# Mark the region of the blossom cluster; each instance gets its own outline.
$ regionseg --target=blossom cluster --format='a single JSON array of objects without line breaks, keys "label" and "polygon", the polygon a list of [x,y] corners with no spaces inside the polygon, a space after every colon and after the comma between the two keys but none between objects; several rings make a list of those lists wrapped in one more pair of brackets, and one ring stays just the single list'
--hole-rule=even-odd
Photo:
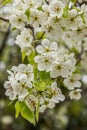
[{"label": "blossom cluster", "polygon": [[[34,28],[35,35],[39,32],[45,32],[46,37],[53,41],[61,42],[60,41],[60,39],[63,40],[64,44],[66,44],[70,49],[72,48],[76,48],[80,53],[82,45],[83,42],[83,46],[87,51],[87,40],[86,36],[87,32],[87,5],[84,4],[80,7],[74,8],[72,3],[67,2],[69,3],[66,5],[63,0],[56,1],[58,0],[53,0],[49,1],[49,4],[45,4],[47,3],[43,0],[32,0],[28,1],[22,0],[24,1],[19,0],[17,1],[15,0],[13,4],[12,11],[12,15],[10,15],[9,20],[13,28],[17,28],[21,30],[22,31],[20,35],[18,37],[16,42],[20,47],[21,45],[22,52],[23,50],[27,50],[26,47],[26,46],[30,49],[32,45],[33,40],[31,35],[32,35],[31,31],[27,30],[25,29],[25,24],[29,24],[33,26]],[[19,43],[21,42],[20,40],[22,36],[22,40],[23,46]],[[28,42],[30,44],[26,45],[24,45]],[[27,32],[28,31],[30,32],[26,35]],[[64,14],[64,13],[68,13],[69,14]],[[66,10],[66,12],[63,11]],[[26,36],[25,38],[25,34]],[[32,38],[29,38],[30,37]]]},{"label": "blossom cluster", "polygon": [[[15,42],[21,49],[23,62],[26,57],[28,59],[27,64],[20,64],[18,67],[14,66],[12,67],[11,71],[8,71],[9,74],[8,81],[5,82],[4,86],[6,89],[6,93],[10,100],[17,100],[21,102],[25,102],[29,109],[35,113],[35,112],[39,103],[39,112],[43,112],[47,108],[54,108],[56,103],[59,103],[59,101],[64,101],[68,94],[71,100],[76,99],[77,100],[81,98],[81,84],[80,79],[81,81],[81,76],[78,71],[78,62],[81,57],[78,60],[78,55],[82,56],[83,51],[87,52],[87,5],[83,4],[81,7],[77,5],[76,7],[72,1],[58,0],[14,0],[12,4],[12,10],[9,16],[9,21],[13,30],[16,29],[20,31],[16,38]],[[63,93],[65,89],[68,93]],[[83,57],[86,54],[84,53]]]},{"label": "blossom cluster", "polygon": [[[57,82],[52,82],[51,85],[45,86],[47,85],[43,82],[39,82],[38,81],[36,82],[34,81],[34,77],[33,66],[29,64],[28,65],[22,64],[21,63],[18,67],[14,66],[12,67],[11,71],[8,71],[9,74],[8,81],[5,82],[4,87],[6,88],[6,92],[5,94],[10,97],[8,98],[11,100],[18,100],[22,102],[23,101],[25,101],[27,105],[28,105],[30,109],[34,111],[39,101],[40,107],[40,112],[42,112],[47,108],[45,107],[52,108],[56,105],[54,104],[60,102],[58,101],[62,101],[66,98],[65,97],[62,93],[61,89],[59,88],[57,88]],[[41,86],[40,87],[36,85],[40,85],[38,84],[40,83]],[[43,87],[45,88],[42,88]]]}]

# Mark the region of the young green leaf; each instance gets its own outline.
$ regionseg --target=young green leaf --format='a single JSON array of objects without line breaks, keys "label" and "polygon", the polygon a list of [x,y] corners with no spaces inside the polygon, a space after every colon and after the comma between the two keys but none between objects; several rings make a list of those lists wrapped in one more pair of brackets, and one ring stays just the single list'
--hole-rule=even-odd
[{"label": "young green leaf", "polygon": [[28,8],[25,12],[25,16],[26,14],[28,21],[30,18],[30,9]]},{"label": "young green leaf", "polygon": [[34,80],[37,80],[38,74],[38,70],[36,65],[35,64],[34,71]]},{"label": "young green leaf", "polygon": [[42,81],[35,81],[34,84],[37,90],[40,91],[45,91],[46,89],[46,83]]},{"label": "young green leaf", "polygon": [[68,7],[66,6],[63,10],[63,17],[66,18],[68,17]]},{"label": "young green leaf", "polygon": [[36,35],[37,39],[42,39],[46,38],[45,33],[43,32],[38,32]]},{"label": "young green leaf", "polygon": [[20,110],[20,104],[18,100],[15,104],[15,110],[16,112],[15,117],[17,118],[19,114]]},{"label": "young green leaf", "polygon": [[42,81],[49,81],[50,79],[50,73],[45,71],[41,71],[39,72],[40,78]]},{"label": "young green leaf", "polygon": [[4,5],[8,4],[12,2],[12,0],[3,0],[2,3],[2,5]]},{"label": "young green leaf", "polygon": [[43,6],[39,6],[37,9],[42,11],[43,10],[42,7]]},{"label": "young green leaf", "polygon": [[36,54],[36,52],[32,52],[28,57],[28,60],[30,64],[35,64],[34,59],[34,58]]},{"label": "young green leaf", "polygon": [[28,109],[30,108],[23,102],[21,102],[20,105],[20,110],[22,117],[29,121],[31,123],[35,125],[35,121],[34,112],[30,110],[32,109]]},{"label": "young green leaf", "polygon": [[26,52],[22,52],[22,62],[23,62],[26,56]]}]

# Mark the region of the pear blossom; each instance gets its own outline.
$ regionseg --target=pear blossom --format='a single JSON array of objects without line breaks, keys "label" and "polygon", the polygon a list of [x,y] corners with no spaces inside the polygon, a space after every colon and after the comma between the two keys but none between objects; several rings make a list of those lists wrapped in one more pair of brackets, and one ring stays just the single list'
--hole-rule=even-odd
[{"label": "pear blossom", "polygon": [[49,43],[51,42],[47,39],[43,39],[41,42],[41,45],[38,45],[36,48],[36,49],[38,53],[43,55],[44,54],[49,53],[49,54],[53,52],[55,53],[56,50],[57,52],[57,43],[55,42]]},{"label": "pear blossom", "polygon": [[62,93],[61,89],[57,87],[57,83],[55,81],[53,84],[52,82],[51,88],[51,92],[53,96],[52,97],[51,101],[56,102],[54,103],[58,103],[60,101],[64,101],[65,97]]},{"label": "pear blossom", "polygon": [[72,9],[71,11],[70,9],[68,16],[65,20],[67,22],[61,24],[64,24],[67,29],[70,29],[75,30],[81,26],[83,25],[82,19],[80,15],[79,17],[77,10],[76,9]]},{"label": "pear blossom", "polygon": [[[29,50],[32,50],[32,46],[33,38],[31,30],[29,29],[24,28],[24,30],[22,30],[20,35],[17,36],[15,43],[19,46],[21,47],[22,53],[24,51],[26,47],[29,48],[31,49]],[[31,52],[31,51],[30,51],[30,52]]]},{"label": "pear blossom", "polygon": [[21,64],[17,67],[16,66],[12,67],[11,71],[8,71],[9,74],[8,81],[5,82],[4,87],[6,88],[6,92],[5,94],[12,100],[16,99],[18,95],[18,100],[21,101],[25,100],[24,99],[28,94],[28,88],[31,89],[32,89],[32,82],[30,82],[34,80],[33,68],[32,65],[27,64],[29,65],[27,65]]},{"label": "pear blossom", "polygon": [[24,23],[26,22],[26,18],[25,14],[23,14],[20,12],[16,13],[18,14],[13,14],[9,17],[9,21],[13,28],[23,29],[25,25]]},{"label": "pear blossom", "polygon": [[73,90],[75,88],[80,88],[81,86],[81,82],[79,81],[81,78],[80,74],[73,74],[73,75],[69,77],[66,79],[64,79],[64,83],[66,87],[70,90]]},{"label": "pear blossom", "polygon": [[33,95],[30,95],[26,97],[25,101],[27,105],[31,110],[35,111],[36,108],[38,103],[38,99]]},{"label": "pear blossom", "polygon": [[77,89],[72,91],[69,93],[69,95],[71,100],[76,99],[74,100],[79,100],[81,97],[81,89]]},{"label": "pear blossom", "polygon": [[62,2],[59,0],[60,1],[54,0],[50,3],[49,7],[49,11],[51,16],[56,16],[61,17],[63,13],[63,7],[64,7]]},{"label": "pear blossom", "polygon": [[54,59],[50,54],[45,54],[47,55],[40,55],[42,56],[38,55],[34,58],[34,59],[37,64],[38,62],[38,70],[42,71],[45,70],[48,72],[51,70],[53,65]]},{"label": "pear blossom", "polygon": [[71,75],[72,73],[75,69],[75,60],[72,53],[70,56],[62,54],[60,53],[63,51],[60,51],[58,55],[58,57],[55,62],[50,72],[50,76],[53,78],[58,78],[56,77],[63,76],[61,77],[65,78]]},{"label": "pear blossom", "polygon": [[11,80],[10,78],[10,80],[5,82],[4,87],[6,90],[5,95],[10,97],[8,98],[11,100],[12,100],[16,99],[16,95],[17,95],[14,88],[14,84]]}]

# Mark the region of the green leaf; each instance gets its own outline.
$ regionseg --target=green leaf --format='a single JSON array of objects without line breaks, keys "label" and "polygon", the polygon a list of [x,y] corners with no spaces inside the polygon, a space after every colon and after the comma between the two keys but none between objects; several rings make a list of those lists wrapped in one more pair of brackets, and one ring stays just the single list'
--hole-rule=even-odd
[{"label": "green leaf", "polygon": [[41,71],[39,72],[40,78],[42,81],[49,81],[50,79],[50,73],[45,71]]},{"label": "green leaf", "polygon": [[19,114],[20,110],[20,104],[18,100],[15,104],[15,110],[16,112],[15,117],[17,118]]},{"label": "green leaf", "polygon": [[4,5],[8,4],[12,2],[12,0],[3,0],[2,3]]},{"label": "green leaf", "polygon": [[68,7],[66,6],[63,10],[63,15],[61,15],[65,18],[69,17],[68,16]]},{"label": "green leaf", "polygon": [[39,105],[40,107],[39,101],[36,108],[36,120],[38,123],[39,113]]},{"label": "green leaf", "polygon": [[45,91],[46,89],[46,83],[42,81],[36,81],[34,82],[35,88],[39,91]]},{"label": "green leaf", "polygon": [[37,66],[38,65],[34,66],[34,80],[37,80],[38,75],[38,71]]},{"label": "green leaf", "polygon": [[70,51],[76,54],[80,53],[78,51],[75,47],[74,47],[70,49]]},{"label": "green leaf", "polygon": [[74,71],[74,75],[76,73],[80,74],[80,72],[79,68],[75,68],[77,69]]},{"label": "green leaf", "polygon": [[42,6],[40,6],[36,9],[41,10],[42,10]]},{"label": "green leaf", "polygon": [[22,54],[22,62],[23,62],[26,56],[26,52],[23,51]]},{"label": "green leaf", "polygon": [[30,64],[35,64],[34,59],[35,55],[36,57],[36,52],[32,52],[28,57],[28,60]]},{"label": "green leaf", "polygon": [[21,102],[20,106],[20,110],[22,117],[29,121],[31,123],[35,125],[35,120],[34,113],[33,110],[32,112],[30,108],[29,110],[29,107],[24,103],[26,102]]},{"label": "green leaf", "polygon": [[25,16],[26,14],[28,21],[30,18],[30,9],[28,8],[25,12]]},{"label": "green leaf", "polygon": [[81,17],[84,24],[85,24],[85,18],[83,13],[81,16]]},{"label": "green leaf", "polygon": [[46,38],[45,33],[43,32],[38,32],[36,35],[37,39],[42,39]]},{"label": "green leaf", "polygon": [[16,30],[15,26],[13,29],[12,27],[12,31],[15,31]]}]

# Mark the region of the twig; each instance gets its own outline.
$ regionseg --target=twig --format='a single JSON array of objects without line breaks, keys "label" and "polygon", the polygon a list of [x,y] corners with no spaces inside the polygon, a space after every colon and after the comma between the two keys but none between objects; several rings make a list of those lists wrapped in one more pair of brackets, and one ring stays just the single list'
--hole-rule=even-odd
[{"label": "twig", "polygon": [[45,1],[49,6],[49,2],[46,0]]},{"label": "twig", "polygon": [[2,41],[2,45],[0,49],[0,55],[1,55],[5,47],[6,43],[7,40],[10,32],[10,26],[9,26],[4,38],[3,43]]},{"label": "twig", "polygon": [[34,27],[29,24],[25,25],[25,27],[31,29],[33,36],[33,40],[35,40],[35,36]]},{"label": "twig", "polygon": [[0,17],[0,20],[7,22],[9,22],[9,20],[4,18]]},{"label": "twig", "polygon": [[83,45],[82,43],[82,46],[80,54],[78,56],[78,61],[77,59],[76,65],[78,65],[81,60],[83,52],[84,52]]},{"label": "twig", "polygon": [[87,1],[82,1],[84,2],[78,4],[81,6],[84,4],[87,5]]}]

